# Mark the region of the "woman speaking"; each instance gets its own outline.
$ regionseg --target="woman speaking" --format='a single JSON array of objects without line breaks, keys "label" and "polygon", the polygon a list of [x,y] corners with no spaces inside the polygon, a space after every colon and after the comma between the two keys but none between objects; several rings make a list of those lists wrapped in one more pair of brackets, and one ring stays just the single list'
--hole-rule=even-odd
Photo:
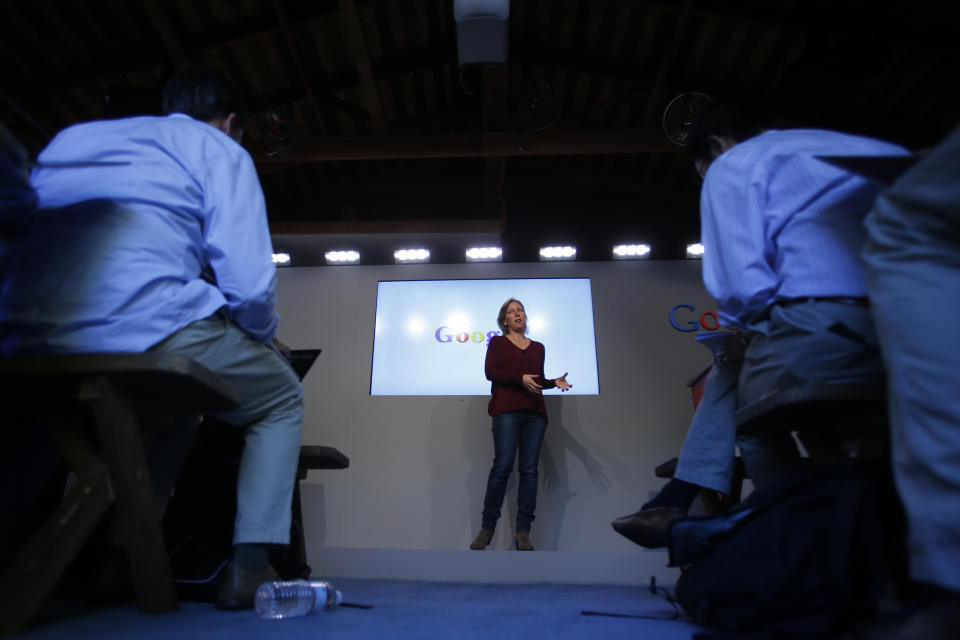
[{"label": "woman speaking", "polygon": [[492,384],[488,412],[491,417],[494,442],[494,462],[489,474],[482,514],[482,528],[470,545],[471,549],[482,550],[490,543],[499,517],[515,454],[519,448],[518,506],[515,530],[515,545],[518,550],[534,551],[529,535],[536,505],[539,455],[547,423],[547,416],[541,389],[557,387],[565,392],[572,387],[566,380],[566,373],[556,379],[546,380],[543,374],[545,354],[544,345],[528,338],[525,309],[520,301],[510,298],[501,307],[496,320],[504,335],[493,337],[488,346],[485,362],[485,375]]}]

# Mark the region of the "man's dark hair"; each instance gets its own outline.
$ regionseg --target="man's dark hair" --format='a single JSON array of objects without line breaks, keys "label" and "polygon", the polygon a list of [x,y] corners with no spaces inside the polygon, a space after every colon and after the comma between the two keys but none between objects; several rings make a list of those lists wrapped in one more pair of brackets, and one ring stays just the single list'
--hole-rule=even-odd
[{"label": "man's dark hair", "polygon": [[168,81],[163,92],[163,110],[165,114],[176,113],[183,113],[197,120],[208,122],[235,113],[237,126],[242,127],[247,118],[247,110],[242,97],[236,85],[226,73],[214,66],[203,64],[188,64],[178,69]]},{"label": "man's dark hair", "polygon": [[710,157],[709,136],[728,136],[740,143],[761,133],[772,125],[770,120],[753,109],[729,103],[714,103],[697,114],[687,136],[686,155],[692,161]]}]

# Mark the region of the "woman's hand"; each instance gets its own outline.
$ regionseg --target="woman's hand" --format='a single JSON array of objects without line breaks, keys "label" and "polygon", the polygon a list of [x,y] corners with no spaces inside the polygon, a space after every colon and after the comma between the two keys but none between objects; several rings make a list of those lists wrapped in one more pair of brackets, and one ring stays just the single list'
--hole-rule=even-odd
[{"label": "woman's hand", "polygon": [[566,372],[554,381],[559,389],[564,392],[572,388],[572,384],[568,383],[565,378],[567,374]]},{"label": "woman's hand", "polygon": [[542,386],[536,382],[536,374],[524,374],[522,377],[522,383],[525,389],[532,393],[540,393],[542,390]]}]

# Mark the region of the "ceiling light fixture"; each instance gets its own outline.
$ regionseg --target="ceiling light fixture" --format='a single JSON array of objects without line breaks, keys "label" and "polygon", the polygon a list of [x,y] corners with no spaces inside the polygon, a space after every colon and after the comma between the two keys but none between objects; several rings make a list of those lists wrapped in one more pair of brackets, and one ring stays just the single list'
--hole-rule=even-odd
[{"label": "ceiling light fixture", "polygon": [[577,252],[575,247],[569,246],[555,246],[551,247],[544,247],[539,250],[541,260],[574,260]]},{"label": "ceiling light fixture", "polygon": [[688,258],[697,259],[701,258],[705,250],[704,246],[700,243],[695,243],[687,245],[686,250],[686,257]]},{"label": "ceiling light fixture", "polygon": [[613,259],[646,259],[650,257],[651,247],[646,244],[621,244],[613,247]]},{"label": "ceiling light fixture", "polygon": [[466,250],[466,262],[493,262],[502,260],[502,249],[499,247],[474,247]]},{"label": "ceiling light fixture", "polygon": [[291,266],[291,257],[289,253],[272,253],[272,261],[275,265],[280,266]]},{"label": "ceiling light fixture", "polygon": [[430,253],[427,249],[420,248],[418,249],[399,249],[394,252],[395,261],[398,263],[421,263],[429,261]]},{"label": "ceiling light fixture", "polygon": [[352,250],[333,250],[325,253],[325,259],[327,264],[351,264],[359,262],[360,256],[359,252]]}]

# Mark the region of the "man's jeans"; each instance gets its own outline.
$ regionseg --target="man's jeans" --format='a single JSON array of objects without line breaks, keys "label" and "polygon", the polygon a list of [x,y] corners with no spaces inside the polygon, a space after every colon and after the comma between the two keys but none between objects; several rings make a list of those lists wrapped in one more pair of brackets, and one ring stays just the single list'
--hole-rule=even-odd
[{"label": "man's jeans", "polygon": [[531,410],[522,410],[504,413],[494,416],[492,430],[494,438],[495,458],[489,475],[482,515],[482,529],[494,531],[499,517],[515,455],[519,448],[518,474],[519,478],[516,532],[530,532],[536,506],[539,455],[547,424],[546,419],[541,413]]}]

